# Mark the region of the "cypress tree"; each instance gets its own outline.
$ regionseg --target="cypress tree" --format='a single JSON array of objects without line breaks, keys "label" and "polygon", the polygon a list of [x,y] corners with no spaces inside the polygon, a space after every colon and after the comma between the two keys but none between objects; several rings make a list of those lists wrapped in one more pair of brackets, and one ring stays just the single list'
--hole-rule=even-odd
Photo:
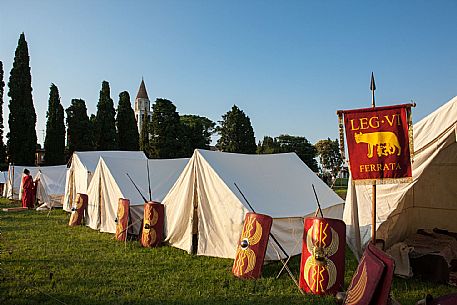
[{"label": "cypress tree", "polygon": [[137,125],[135,119],[135,115],[131,105],[129,93],[126,91],[119,93],[119,102],[117,111],[116,122],[118,134],[118,145],[120,150],[127,150],[134,151],[139,149],[139,135]]},{"label": "cypress tree", "polygon": [[182,157],[184,153],[180,141],[182,135],[182,131],[179,114],[176,112],[176,108],[170,100],[158,98],[154,103],[152,117],[150,124],[150,131],[151,135],[150,144],[150,156],[153,158],[171,158]]},{"label": "cypress tree", "polygon": [[93,150],[93,130],[87,114],[87,109],[84,100],[80,99],[72,99],[71,104],[66,110],[67,138],[68,153],[71,155],[74,151],[84,151]]},{"label": "cypress tree", "polygon": [[48,106],[46,129],[46,136],[44,144],[45,154],[45,165],[57,165],[65,163],[65,136],[64,113],[64,109],[60,102],[59,90],[55,84],[51,84]]},{"label": "cypress tree", "polygon": [[216,145],[221,151],[230,152],[253,154],[256,152],[257,147],[255,141],[254,132],[249,117],[235,105],[234,105],[231,110],[222,116],[223,121],[218,121],[221,125],[217,127],[217,131],[221,136]]},{"label": "cypress tree", "polygon": [[35,155],[37,140],[35,127],[36,123],[36,114],[33,103],[28,48],[24,33],[21,33],[16,50],[13,66],[11,70],[8,84],[9,88],[8,96],[10,97],[9,106],[10,113],[8,122],[10,131],[7,136],[8,140],[7,144],[10,161],[22,165],[33,165],[35,160]]},{"label": "cypress tree", "polygon": [[0,164],[5,164],[6,162],[6,155],[5,146],[3,140],[3,127],[4,129],[3,120],[3,96],[5,83],[4,82],[4,75],[3,64],[1,60],[0,62]]},{"label": "cypress tree", "polygon": [[110,96],[110,89],[108,81],[103,81],[98,104],[97,105],[97,112],[95,122],[96,127],[95,134],[95,145],[97,150],[114,150],[118,149],[117,140],[115,118],[115,111],[113,101]]},{"label": "cypress tree", "polygon": [[149,159],[150,155],[150,151],[149,132],[150,123],[147,116],[147,109],[146,107],[143,116],[143,123],[141,127],[141,130],[139,142],[139,147],[148,157]]}]

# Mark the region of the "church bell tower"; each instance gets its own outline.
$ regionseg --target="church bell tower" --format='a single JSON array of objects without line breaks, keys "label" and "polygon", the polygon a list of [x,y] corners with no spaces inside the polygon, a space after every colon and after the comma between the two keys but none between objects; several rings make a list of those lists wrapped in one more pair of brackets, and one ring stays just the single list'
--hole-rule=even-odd
[{"label": "church bell tower", "polygon": [[146,115],[147,120],[150,121],[152,112],[151,111],[150,101],[147,93],[143,78],[142,79],[137,95],[135,99],[135,105],[134,107],[135,117],[137,124],[139,133],[141,133],[141,129]]}]

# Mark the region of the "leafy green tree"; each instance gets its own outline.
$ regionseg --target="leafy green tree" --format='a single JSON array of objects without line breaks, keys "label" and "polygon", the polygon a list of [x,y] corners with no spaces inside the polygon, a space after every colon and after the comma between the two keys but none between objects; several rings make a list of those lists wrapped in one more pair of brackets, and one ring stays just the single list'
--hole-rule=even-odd
[{"label": "leafy green tree", "polygon": [[67,136],[67,140],[68,152],[70,156],[74,151],[87,151],[94,150],[93,141],[93,132],[92,125],[87,114],[87,109],[84,100],[80,99],[72,99],[71,104],[66,110]]},{"label": "leafy green tree", "polygon": [[278,153],[282,152],[281,148],[279,144],[276,139],[265,135],[263,141],[259,141],[258,145],[257,146],[257,154],[271,154]]},{"label": "leafy green tree", "polygon": [[116,121],[118,136],[118,146],[120,150],[124,150],[137,151],[139,148],[139,135],[135,119],[135,115],[131,105],[129,93],[126,91],[119,93],[119,102],[117,112]]},{"label": "leafy green tree", "polygon": [[317,152],[316,148],[304,137],[298,136],[284,135],[280,135],[276,139],[281,148],[282,152],[295,152],[300,158],[309,168],[315,172],[318,172],[319,168],[316,160]]},{"label": "leafy green tree", "polygon": [[139,142],[139,147],[148,157],[148,158],[152,157],[150,155],[151,146],[150,148],[150,131],[149,133],[150,128],[150,124],[149,120],[147,116],[147,109],[146,107],[143,116],[143,123],[141,126],[141,130]]},{"label": "leafy green tree", "polygon": [[211,137],[214,132],[215,123],[208,118],[196,115],[184,115],[180,117],[180,121],[182,125],[182,139],[181,141],[184,145],[183,149],[185,157],[190,157],[195,149],[210,149]]},{"label": "leafy green tree", "polygon": [[24,33],[21,33],[18,42],[8,84],[9,90],[8,96],[10,97],[9,106],[10,113],[8,122],[10,131],[7,135],[8,139],[7,143],[9,156],[11,161],[17,164],[26,165],[33,165],[35,162],[35,155],[37,140],[35,127],[36,123],[36,114],[33,103],[31,81],[31,77],[28,48]]},{"label": "leafy green tree", "polygon": [[3,169],[6,165],[6,155],[5,146],[3,140],[3,129],[4,128],[3,121],[3,96],[5,83],[4,82],[4,76],[3,63],[4,62],[0,61],[0,167],[3,171]]},{"label": "leafy green tree", "polygon": [[63,107],[60,102],[60,98],[57,86],[55,84],[51,84],[50,91],[47,115],[46,134],[45,143],[44,141],[45,156],[44,156],[46,165],[54,165],[65,164],[65,135],[64,112]]},{"label": "leafy green tree", "polygon": [[176,112],[176,108],[170,100],[158,98],[153,105],[153,110],[149,129],[151,136],[149,154],[152,158],[171,158],[182,157],[184,154],[180,140],[182,136],[182,131],[179,114]]},{"label": "leafy green tree", "polygon": [[220,151],[231,152],[252,154],[256,152],[257,145],[256,147],[254,132],[249,117],[235,105],[234,105],[231,110],[222,116],[222,121],[219,121],[220,125],[216,129],[220,136],[216,146]]},{"label": "leafy green tree", "polygon": [[339,143],[336,139],[333,141],[329,138],[327,139],[318,141],[315,145],[319,158],[321,164],[324,170],[330,173],[332,179],[335,179],[341,169],[343,162],[340,151],[339,147]]},{"label": "leafy green tree", "polygon": [[103,81],[98,104],[97,105],[97,112],[95,122],[95,145],[97,150],[116,150],[118,147],[116,130],[115,117],[115,111],[113,101],[110,96],[110,89],[108,81]]}]

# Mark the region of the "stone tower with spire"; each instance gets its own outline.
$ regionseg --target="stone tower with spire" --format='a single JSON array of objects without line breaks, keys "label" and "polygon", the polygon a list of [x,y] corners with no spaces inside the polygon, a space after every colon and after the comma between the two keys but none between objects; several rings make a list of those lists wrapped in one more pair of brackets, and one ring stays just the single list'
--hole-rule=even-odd
[{"label": "stone tower with spire", "polygon": [[141,133],[141,129],[145,118],[145,113],[148,120],[149,122],[152,114],[151,109],[150,102],[146,89],[143,78],[142,79],[135,101],[134,111],[139,133]]}]

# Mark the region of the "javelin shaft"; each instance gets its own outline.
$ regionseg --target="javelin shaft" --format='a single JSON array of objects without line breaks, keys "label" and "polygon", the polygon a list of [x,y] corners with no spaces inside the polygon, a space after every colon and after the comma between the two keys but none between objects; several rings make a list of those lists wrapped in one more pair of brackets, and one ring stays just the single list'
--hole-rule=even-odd
[{"label": "javelin shaft", "polygon": [[[317,201],[318,209],[320,212],[322,218],[324,217],[323,214],[320,204],[315,188],[313,183],[312,186],[316,200]],[[317,217],[317,213],[316,211],[316,215]]]},{"label": "javelin shaft", "polygon": [[149,200],[152,201],[151,187],[150,182],[149,166],[149,163],[147,158],[146,162],[147,160],[147,175],[148,179],[149,195]]},{"label": "javelin shaft", "polygon": [[[271,232],[269,234],[278,246],[282,252],[286,255],[287,258],[289,258],[289,256],[288,254],[279,242]],[[255,213],[256,213],[254,209],[249,202],[240,189],[237,185],[238,184],[234,183],[235,186],[238,190],[248,205],[254,214]]]},{"label": "javelin shaft", "polygon": [[136,189],[139,193],[140,195],[143,199],[145,203],[149,201],[143,196],[143,195],[137,186],[132,179],[128,173],[126,173],[127,176],[130,180]]}]

